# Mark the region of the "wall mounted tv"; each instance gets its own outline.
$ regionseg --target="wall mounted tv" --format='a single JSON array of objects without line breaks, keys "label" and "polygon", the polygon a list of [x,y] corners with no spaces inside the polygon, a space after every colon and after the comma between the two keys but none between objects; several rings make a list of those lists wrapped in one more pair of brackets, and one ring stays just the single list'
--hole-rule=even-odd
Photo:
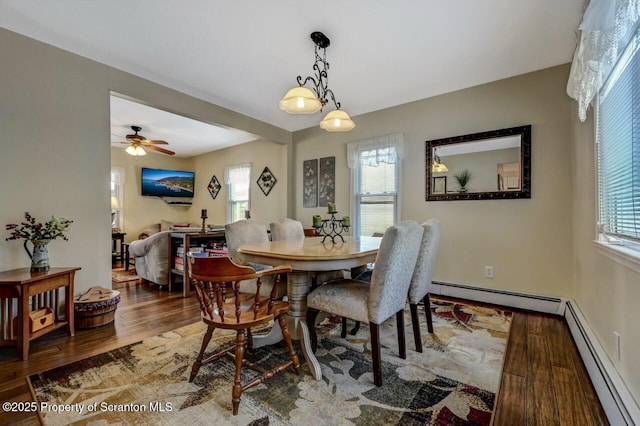
[{"label": "wall mounted tv", "polygon": [[172,197],[181,197],[190,198],[194,196],[194,185],[195,177],[194,172],[188,171],[183,171],[160,169],[142,168],[141,175],[141,192],[143,196]]}]

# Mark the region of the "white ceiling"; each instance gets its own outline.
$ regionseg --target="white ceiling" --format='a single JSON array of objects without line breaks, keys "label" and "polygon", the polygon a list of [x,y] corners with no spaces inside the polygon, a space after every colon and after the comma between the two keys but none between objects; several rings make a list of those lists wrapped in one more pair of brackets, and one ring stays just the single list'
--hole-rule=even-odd
[{"label": "white ceiling", "polygon": [[[112,145],[125,148],[129,145],[124,143],[126,135],[134,133],[130,126],[135,125],[143,128],[139,133],[147,139],[168,141],[169,145],[162,145],[161,147],[176,152],[176,156],[189,157],[255,140],[256,136],[239,130],[223,128],[154,108],[116,96],[111,95],[111,137]],[[153,150],[145,149],[149,153],[155,153]]]},{"label": "white ceiling", "polygon": [[[291,131],[318,125],[320,114],[310,116],[290,115],[278,109],[278,102],[287,90],[296,85],[296,76],[311,74],[314,61],[314,45],[309,36],[312,31],[321,31],[332,41],[326,52],[329,65],[329,85],[343,109],[356,119],[361,114],[569,62],[576,44],[576,33],[584,7],[584,0],[270,0],[90,0],[0,0],[0,26]],[[150,120],[142,134],[149,138],[169,140],[171,150],[178,151],[168,127],[157,133],[154,127],[164,121]],[[125,112],[118,125],[146,125],[133,109]],[[172,123],[174,134],[188,134],[191,125]]]}]

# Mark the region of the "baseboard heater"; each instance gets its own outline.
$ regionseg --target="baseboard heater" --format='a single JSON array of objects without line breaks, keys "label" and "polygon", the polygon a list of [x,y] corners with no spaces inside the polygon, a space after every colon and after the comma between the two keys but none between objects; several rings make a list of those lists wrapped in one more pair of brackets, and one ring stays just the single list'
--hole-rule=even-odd
[{"label": "baseboard heater", "polygon": [[573,299],[561,298],[527,294],[516,292],[434,281],[432,285],[432,294],[459,298],[537,312],[554,314],[563,316],[567,322],[572,336],[609,421],[613,425],[640,425],[640,408],[624,383]]}]

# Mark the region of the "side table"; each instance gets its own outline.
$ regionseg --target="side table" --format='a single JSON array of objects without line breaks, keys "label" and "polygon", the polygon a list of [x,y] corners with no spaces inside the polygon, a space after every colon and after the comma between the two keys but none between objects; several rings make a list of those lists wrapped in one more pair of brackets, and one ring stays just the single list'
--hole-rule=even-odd
[{"label": "side table", "polygon": [[120,232],[112,232],[112,263],[119,261],[123,261],[125,254],[125,246],[124,248],[125,241],[125,237],[126,233]]},{"label": "side table", "polygon": [[[30,341],[61,327],[66,327],[70,336],[74,335],[75,331],[74,322],[74,282],[75,272],[81,269],[80,267],[56,267],[44,272],[31,272],[29,267],[0,272],[0,345],[11,343],[17,344],[18,355],[21,360],[26,360],[28,357]],[[29,328],[30,312],[44,307],[50,307],[54,313],[54,324],[33,332]],[[64,294],[65,310],[63,319],[58,315],[59,293],[59,288],[65,288]],[[13,299],[17,299],[17,313],[14,330],[12,326],[13,308]]]},{"label": "side table", "polygon": [[129,271],[130,267],[131,266],[135,266],[135,259],[130,258],[129,249],[130,243],[125,243],[123,244],[124,248],[124,257],[125,271]]}]

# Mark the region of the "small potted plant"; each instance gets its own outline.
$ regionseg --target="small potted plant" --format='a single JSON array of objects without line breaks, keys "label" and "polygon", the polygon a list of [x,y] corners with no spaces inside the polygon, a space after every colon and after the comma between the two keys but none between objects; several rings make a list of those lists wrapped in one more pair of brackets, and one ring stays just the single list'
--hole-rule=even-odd
[{"label": "small potted plant", "polygon": [[454,175],[454,177],[458,183],[459,187],[459,191],[460,193],[464,193],[468,192],[468,190],[467,186],[472,177],[472,176],[471,172],[467,169],[463,169],[460,173]]}]

